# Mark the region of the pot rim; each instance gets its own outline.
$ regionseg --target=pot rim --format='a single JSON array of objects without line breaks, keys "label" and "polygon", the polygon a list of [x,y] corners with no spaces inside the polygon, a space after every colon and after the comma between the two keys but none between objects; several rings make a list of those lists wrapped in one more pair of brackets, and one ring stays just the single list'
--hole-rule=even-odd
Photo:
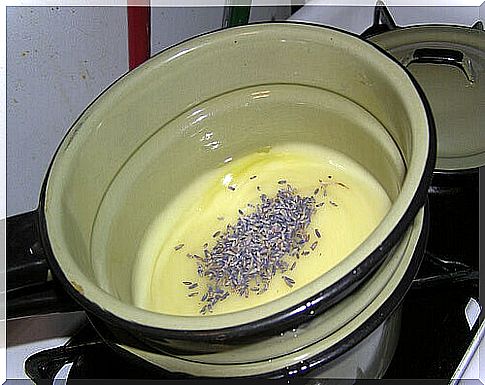
[{"label": "pot rim", "polygon": [[[425,202],[434,167],[436,152],[435,145],[436,141],[434,123],[429,105],[421,88],[406,69],[395,59],[383,49],[355,34],[335,28],[310,23],[292,22],[255,23],[248,26],[232,28],[233,29],[253,28],[262,25],[290,25],[302,27],[314,27],[326,29],[353,37],[375,49],[403,70],[403,76],[408,78],[418,95],[420,104],[423,109],[428,130],[428,146],[425,163],[413,197],[409,205],[401,216],[397,224],[383,241],[380,246],[368,255],[355,269],[355,274],[349,273],[341,277],[338,281],[303,301],[280,312],[263,317],[254,321],[221,328],[191,330],[162,328],[144,324],[123,318],[86,297],[68,280],[54,254],[47,230],[46,207],[46,197],[47,187],[53,164],[63,143],[84,112],[80,116],[67,133],[58,148],[49,166],[42,188],[39,200],[39,224],[42,242],[52,271],[59,280],[66,291],[88,311],[100,318],[132,332],[153,338],[172,338],[182,340],[195,340],[220,343],[224,341],[231,341],[271,331],[283,330],[294,325],[300,324],[309,319],[311,310],[318,315],[352,291],[381,264],[387,254],[399,240]],[[85,111],[89,108],[113,86],[110,86],[104,91],[87,107]],[[170,48],[182,45],[195,38],[191,38]],[[219,32],[215,31],[198,36],[204,36]],[[111,84],[117,84],[119,79]]]},{"label": "pot rim", "polygon": [[367,35],[365,30],[361,35],[361,37],[367,40],[369,39],[373,39],[374,37],[394,32],[395,33],[399,31],[409,30],[432,29],[438,29],[440,30],[445,29],[445,33],[450,32],[451,34],[451,29],[460,29],[466,31],[479,31],[483,32],[485,30],[475,28],[472,26],[450,23],[451,24],[437,23],[428,23],[424,24],[416,24],[403,26],[397,25],[394,28],[381,30]]}]

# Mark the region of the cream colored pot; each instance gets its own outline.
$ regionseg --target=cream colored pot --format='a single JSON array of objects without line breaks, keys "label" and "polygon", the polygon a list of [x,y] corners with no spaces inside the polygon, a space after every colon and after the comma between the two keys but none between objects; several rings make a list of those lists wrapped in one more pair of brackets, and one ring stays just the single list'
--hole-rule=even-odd
[{"label": "cream colored pot", "polygon": [[[239,346],[251,360],[252,353],[245,350],[249,344],[260,344],[290,330],[309,328],[299,338],[310,356],[337,344],[349,322],[358,316],[345,304],[359,289],[369,291],[354,304],[361,314],[368,311],[390,282],[397,286],[404,275],[394,275],[400,265],[417,214],[424,204],[435,160],[434,126],[426,101],[419,87],[403,67],[380,49],[356,36],[329,28],[295,23],[266,23],[228,29],[197,37],[164,51],[116,82],[85,110],[60,145],[46,177],[40,200],[39,215],[41,243],[53,275],[87,312],[104,337],[113,343],[140,352],[177,357],[196,354],[207,365],[206,355],[214,352],[213,359]],[[248,310],[208,317],[185,317],[154,313],[134,306],[131,294],[132,266],[143,233],[159,212],[197,176],[219,165],[229,156],[234,157],[268,146],[295,141],[322,145],[338,150],[356,161],[372,174],[385,189],[392,202],[391,209],[373,233],[341,263],[311,283],[275,301]],[[337,305],[350,314],[327,327],[325,321]],[[262,349],[257,359],[266,360],[272,353]],[[208,129],[212,133],[210,143],[204,139]],[[315,347],[324,340],[328,345]],[[254,371],[255,375],[269,368]]]}]

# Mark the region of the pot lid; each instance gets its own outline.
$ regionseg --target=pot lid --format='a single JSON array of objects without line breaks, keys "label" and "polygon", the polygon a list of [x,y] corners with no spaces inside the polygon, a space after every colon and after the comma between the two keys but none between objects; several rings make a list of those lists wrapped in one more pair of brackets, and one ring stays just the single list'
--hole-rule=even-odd
[{"label": "pot lid", "polygon": [[[428,25],[400,28],[395,25],[387,10],[384,21],[388,26],[378,25],[375,21],[373,27],[377,34],[368,39],[390,53],[408,69],[422,88],[429,102],[436,125],[437,137],[437,153],[436,170],[460,170],[474,168],[485,165],[485,132],[483,128],[485,115],[485,34],[482,23],[478,22],[472,27],[441,25]],[[379,16],[377,7],[375,18]]]}]

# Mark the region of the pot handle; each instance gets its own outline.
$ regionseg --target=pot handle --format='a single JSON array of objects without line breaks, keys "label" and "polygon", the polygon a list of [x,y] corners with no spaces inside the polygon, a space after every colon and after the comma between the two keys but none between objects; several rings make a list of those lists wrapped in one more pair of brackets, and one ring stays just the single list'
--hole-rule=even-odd
[{"label": "pot handle", "polygon": [[482,21],[480,20],[477,21],[473,24],[471,28],[474,29],[482,31],[484,30],[484,26]]},{"label": "pot handle", "polygon": [[455,66],[463,72],[470,83],[475,83],[476,75],[470,58],[462,52],[454,49],[432,48],[420,48],[415,50],[412,54],[402,59],[401,62],[406,67],[413,63],[439,64],[443,64]]},{"label": "pot handle", "polygon": [[386,32],[400,28],[395,22],[389,10],[382,1],[378,0],[376,4],[374,11],[373,24],[361,34],[364,39]]},{"label": "pot handle", "polygon": [[38,219],[38,211],[36,210],[6,218],[6,277],[7,319],[35,315],[80,310],[79,306],[65,293],[57,282],[52,278],[41,242]]}]

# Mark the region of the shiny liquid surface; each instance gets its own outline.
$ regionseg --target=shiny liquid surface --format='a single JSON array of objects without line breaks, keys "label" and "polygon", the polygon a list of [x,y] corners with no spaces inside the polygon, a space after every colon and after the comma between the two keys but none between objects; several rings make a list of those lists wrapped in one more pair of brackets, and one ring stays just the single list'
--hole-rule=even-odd
[{"label": "shiny liquid surface", "polygon": [[[201,299],[211,281],[197,274],[197,262],[186,254],[204,255],[202,246],[207,242],[209,251],[216,243],[215,233],[226,229],[227,224],[235,224],[240,214],[239,209],[249,214],[248,203],[255,205],[262,203],[260,197],[263,193],[270,197],[275,196],[278,190],[285,187],[279,181],[285,180],[303,196],[311,196],[319,186],[316,203],[325,203],[316,210],[307,229],[310,239],[303,249],[309,251],[308,255],[302,256],[298,259],[288,259],[290,264],[295,261],[294,269],[283,274],[295,281],[293,286],[288,285],[279,272],[273,277],[267,291],[260,294],[250,293],[248,298],[232,293],[223,301],[217,303],[208,315],[228,313],[254,307],[286,295],[312,281],[334,267],[360,244],[375,229],[390,207],[391,201],[380,184],[365,169],[345,155],[325,147],[298,143],[292,143],[262,150],[237,159],[228,158],[224,165],[201,176],[181,193],[152,223],[145,235],[138,253],[132,280],[132,293],[135,305],[149,310],[166,314],[193,316],[200,315]],[[199,284],[196,288],[189,289],[188,282]],[[319,241],[314,247],[310,247],[315,241]]]}]

